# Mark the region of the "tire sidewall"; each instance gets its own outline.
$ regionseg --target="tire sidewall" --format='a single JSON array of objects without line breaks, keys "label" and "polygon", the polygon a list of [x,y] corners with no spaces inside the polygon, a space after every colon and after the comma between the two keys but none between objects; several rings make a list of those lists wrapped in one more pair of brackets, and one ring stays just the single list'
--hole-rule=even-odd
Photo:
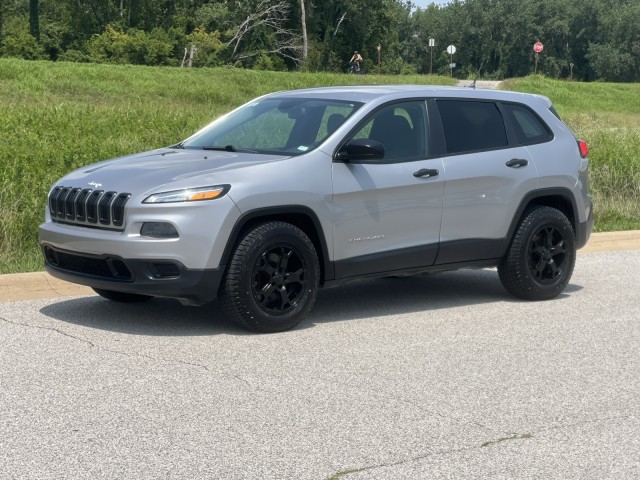
[{"label": "tire sidewall", "polygon": [[[284,226],[280,226],[267,231],[248,247],[240,272],[239,299],[242,305],[247,308],[248,322],[255,325],[269,325],[271,330],[278,331],[295,326],[309,311],[314,303],[319,281],[318,262],[315,251],[311,252],[308,245],[299,237],[301,231]],[[294,250],[304,263],[306,284],[304,290],[296,301],[296,307],[281,315],[270,314],[259,305],[253,293],[253,277],[255,264],[265,251],[279,246],[285,246]]]},{"label": "tire sidewall", "polygon": [[[575,245],[575,238],[573,230],[565,216],[555,209],[542,209],[539,211],[533,211],[530,215],[537,214],[540,218],[530,223],[524,241],[523,255],[519,258],[521,271],[523,272],[531,286],[531,293],[537,297],[542,299],[555,297],[566,287],[572,275],[575,263],[576,254]],[[535,236],[542,228],[551,227],[555,228],[562,234],[566,249],[565,257],[561,266],[562,272],[554,282],[547,284],[539,283],[532,274],[530,266],[532,243]],[[554,212],[554,215],[542,215],[541,212]]]}]

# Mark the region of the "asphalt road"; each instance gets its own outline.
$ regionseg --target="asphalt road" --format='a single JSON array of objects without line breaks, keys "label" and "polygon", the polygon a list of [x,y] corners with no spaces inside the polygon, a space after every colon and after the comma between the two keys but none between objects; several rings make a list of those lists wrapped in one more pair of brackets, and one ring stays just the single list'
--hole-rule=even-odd
[{"label": "asphalt road", "polygon": [[560,299],[536,303],[517,301],[504,292],[494,271],[464,271],[412,278],[367,280],[322,292],[309,319],[294,331],[271,335],[246,334],[225,322],[217,306],[190,308],[159,299],[143,305],[118,305],[95,296],[0,303],[0,479],[320,479],[573,479],[640,478],[640,306],[638,302],[640,251],[580,254],[572,282]]}]

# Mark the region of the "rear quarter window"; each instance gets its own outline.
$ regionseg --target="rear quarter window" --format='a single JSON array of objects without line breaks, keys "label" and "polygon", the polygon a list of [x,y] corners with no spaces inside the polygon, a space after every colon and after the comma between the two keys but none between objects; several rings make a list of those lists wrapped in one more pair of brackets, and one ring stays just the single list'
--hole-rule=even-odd
[{"label": "rear quarter window", "polygon": [[553,139],[553,134],[549,128],[535,113],[525,106],[513,104],[503,104],[503,106],[510,116],[520,143],[526,145],[546,142]]}]

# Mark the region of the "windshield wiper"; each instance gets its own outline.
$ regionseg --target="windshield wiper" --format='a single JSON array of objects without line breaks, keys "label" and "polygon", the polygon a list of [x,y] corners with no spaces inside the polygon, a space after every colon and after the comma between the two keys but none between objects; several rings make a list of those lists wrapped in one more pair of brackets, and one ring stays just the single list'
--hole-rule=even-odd
[{"label": "windshield wiper", "polygon": [[232,145],[227,145],[225,146],[205,146],[201,147],[202,149],[207,150],[215,150],[233,152],[239,151]]},{"label": "windshield wiper", "polygon": [[205,146],[201,147],[202,149],[207,150],[226,151],[230,152],[253,153],[259,153],[259,152],[255,150],[245,149],[239,149],[232,145],[228,145],[224,146]]}]

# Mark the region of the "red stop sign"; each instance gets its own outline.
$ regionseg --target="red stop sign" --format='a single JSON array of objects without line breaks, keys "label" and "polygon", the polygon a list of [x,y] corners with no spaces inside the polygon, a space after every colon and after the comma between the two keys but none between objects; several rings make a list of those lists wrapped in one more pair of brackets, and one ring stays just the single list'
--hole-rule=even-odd
[{"label": "red stop sign", "polygon": [[536,42],[533,47],[533,50],[537,53],[539,53],[543,51],[544,47],[544,45],[540,42]]}]

